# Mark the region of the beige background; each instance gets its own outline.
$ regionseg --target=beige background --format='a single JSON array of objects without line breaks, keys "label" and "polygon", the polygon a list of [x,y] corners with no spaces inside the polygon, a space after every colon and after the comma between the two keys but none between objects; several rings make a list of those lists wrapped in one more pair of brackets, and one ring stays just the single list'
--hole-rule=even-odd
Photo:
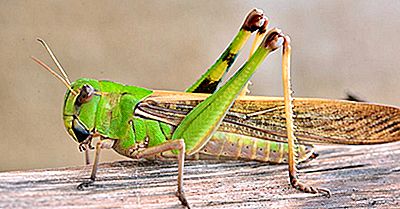
[{"label": "beige background", "polygon": [[[0,171],[9,170],[77,165],[83,164],[83,155],[78,152],[77,146],[65,132],[62,121],[61,110],[65,87],[33,62],[28,56],[34,55],[52,64],[47,54],[34,39],[41,36],[50,44],[72,80],[83,77],[109,80],[156,89],[182,90],[189,86],[215,59],[235,34],[247,12],[254,7],[262,8],[270,18],[272,26],[279,26],[293,38],[293,81],[296,96],[335,98],[343,98],[346,91],[351,91],[370,101],[395,105],[400,105],[399,41],[400,27],[400,1],[297,1],[263,1],[59,1],[0,1],[0,101]],[[280,59],[277,53],[264,64],[254,77],[252,93],[260,95],[281,95],[280,70]],[[102,160],[112,160],[122,158],[110,151],[103,156]],[[245,56],[239,59],[240,64]]]}]

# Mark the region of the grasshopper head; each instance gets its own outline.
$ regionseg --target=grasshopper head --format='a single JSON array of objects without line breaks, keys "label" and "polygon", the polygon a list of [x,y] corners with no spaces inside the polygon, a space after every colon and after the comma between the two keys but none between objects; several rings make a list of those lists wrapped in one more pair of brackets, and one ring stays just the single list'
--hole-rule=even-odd
[{"label": "grasshopper head", "polygon": [[89,79],[79,79],[71,84],[71,90],[67,90],[65,97],[64,103],[63,116],[64,124],[68,132],[73,138],[76,142],[81,143],[89,142],[95,132],[95,123],[97,107],[100,100],[101,95],[99,92],[99,83],[97,80]]}]

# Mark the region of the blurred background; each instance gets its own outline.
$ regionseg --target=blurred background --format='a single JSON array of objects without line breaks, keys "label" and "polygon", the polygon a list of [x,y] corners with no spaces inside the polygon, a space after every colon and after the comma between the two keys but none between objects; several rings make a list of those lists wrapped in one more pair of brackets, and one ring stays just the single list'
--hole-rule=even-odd
[{"label": "blurred background", "polygon": [[[236,33],[248,11],[255,7],[263,9],[270,19],[271,26],[278,26],[291,36],[293,49],[292,62],[292,81],[296,97],[345,98],[347,92],[351,92],[368,101],[400,106],[400,81],[399,60],[400,44],[400,1],[364,1],[314,1],[302,0],[280,1],[227,1],[172,1],[43,1],[5,1],[0,1],[0,78],[0,171],[79,165],[83,165],[83,154],[79,153],[78,146],[65,131],[61,113],[65,87],[57,80],[29,58],[33,55],[54,66],[46,52],[35,40],[39,36],[49,43],[72,80],[82,77],[111,80],[152,89],[183,90],[189,86],[212,64]],[[267,59],[253,78],[252,95],[281,96],[280,52]],[[124,159],[111,151],[105,151],[101,161]],[[248,57],[249,43],[234,67],[235,70]]]}]

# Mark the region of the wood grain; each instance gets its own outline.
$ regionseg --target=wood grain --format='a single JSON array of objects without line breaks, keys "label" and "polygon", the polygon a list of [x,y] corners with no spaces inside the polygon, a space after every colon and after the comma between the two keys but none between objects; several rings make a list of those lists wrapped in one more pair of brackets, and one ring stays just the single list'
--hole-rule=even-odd
[{"label": "wood grain", "polygon": [[[317,147],[321,156],[317,159],[300,165],[301,179],[312,185],[330,188],[333,194],[331,198],[297,192],[289,186],[287,176],[287,165],[272,165],[256,162],[232,161],[186,161],[185,166],[185,187],[188,200],[193,208],[393,208],[400,207],[400,142],[391,144],[364,146],[341,146]],[[84,191],[77,191],[76,186],[89,176],[90,166],[82,166],[63,168],[7,172],[0,173],[0,208],[118,208],[122,207],[131,208],[183,208],[174,194],[176,188],[177,164],[173,161],[120,161],[101,164],[97,181],[94,186]]]}]

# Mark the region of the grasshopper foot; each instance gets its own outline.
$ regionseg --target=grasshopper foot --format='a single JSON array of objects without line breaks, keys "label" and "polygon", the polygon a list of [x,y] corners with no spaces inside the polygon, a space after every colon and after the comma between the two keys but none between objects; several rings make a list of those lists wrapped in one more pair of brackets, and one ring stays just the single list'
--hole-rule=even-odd
[{"label": "grasshopper foot", "polygon": [[90,181],[83,182],[77,186],[77,189],[81,191],[83,191],[90,187],[94,185],[94,181],[92,180],[88,180]]},{"label": "grasshopper foot", "polygon": [[190,209],[190,207],[188,202],[185,196],[185,193],[184,192],[180,192],[178,191],[177,190],[176,195],[179,199],[180,200],[182,205],[188,207],[186,208]]},{"label": "grasshopper foot", "polygon": [[320,154],[314,151],[310,157],[309,159],[311,160],[316,159],[319,155]]},{"label": "grasshopper foot", "polygon": [[329,189],[323,188],[319,188],[310,186],[301,182],[300,182],[298,178],[292,178],[292,176],[291,175],[290,181],[291,185],[296,189],[302,192],[315,194],[319,194],[318,193],[329,198],[331,197],[331,193]]}]

